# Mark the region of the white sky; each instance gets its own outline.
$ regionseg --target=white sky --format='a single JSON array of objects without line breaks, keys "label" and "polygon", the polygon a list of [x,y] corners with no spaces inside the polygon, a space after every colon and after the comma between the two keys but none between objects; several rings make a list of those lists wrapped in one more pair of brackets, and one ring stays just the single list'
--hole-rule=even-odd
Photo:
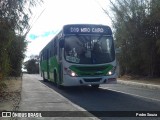
[{"label": "white sky", "polygon": [[[36,8],[34,8],[31,23],[34,23],[33,27],[27,36],[27,40],[30,41],[27,48],[26,56],[34,55],[38,55],[42,48],[59,32],[63,25],[68,24],[77,23],[100,24],[107,25],[111,26],[111,21],[101,8],[100,5],[105,9],[109,8],[109,0],[44,0],[44,4],[43,5]],[[45,10],[44,11],[37,21],[36,20],[40,14],[43,10]],[[36,37],[35,38],[35,39],[32,38]]]}]

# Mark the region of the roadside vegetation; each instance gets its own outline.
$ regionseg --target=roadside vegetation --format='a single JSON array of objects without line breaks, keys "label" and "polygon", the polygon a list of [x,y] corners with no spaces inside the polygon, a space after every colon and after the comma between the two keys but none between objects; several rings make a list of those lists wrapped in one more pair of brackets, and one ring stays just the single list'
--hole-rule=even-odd
[{"label": "roadside vegetation", "polygon": [[[11,92],[12,93],[13,91],[9,88],[12,88],[12,85],[15,85],[15,89],[19,82],[17,79],[21,76],[21,73],[22,63],[25,56],[24,52],[26,51],[27,43],[26,39],[25,38],[28,32],[30,31],[31,27],[29,24],[29,21],[31,17],[32,13],[31,9],[36,6],[41,4],[44,2],[41,0],[1,0],[0,3],[0,100],[4,100],[2,99]],[[16,84],[10,84],[12,83],[18,83]]]},{"label": "roadside vegetation", "polygon": [[29,57],[31,58],[30,59],[24,63],[24,69],[26,69],[28,74],[38,74],[39,72],[39,56],[37,55],[33,55]]},{"label": "roadside vegetation", "polygon": [[18,110],[18,107],[21,97],[22,82],[21,77],[10,77],[2,81],[1,82],[2,87],[0,87],[1,88],[0,91],[0,111],[8,110],[9,111],[13,110],[14,111]]},{"label": "roadside vegetation", "polygon": [[160,77],[160,13],[159,15],[160,7],[160,1],[158,0],[119,0],[113,1],[115,0],[110,0],[111,5],[111,9],[112,13],[104,9],[105,13],[111,18],[113,24],[114,30],[114,34],[116,46],[119,50],[119,52],[117,55],[118,60],[120,65],[120,74],[123,75],[127,74],[144,76],[155,77]]}]

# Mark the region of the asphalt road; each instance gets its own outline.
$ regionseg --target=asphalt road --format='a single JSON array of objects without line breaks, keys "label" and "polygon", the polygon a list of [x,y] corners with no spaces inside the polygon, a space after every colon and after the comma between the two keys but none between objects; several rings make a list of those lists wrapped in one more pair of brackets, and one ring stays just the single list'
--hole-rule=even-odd
[{"label": "asphalt road", "polygon": [[[23,78],[22,89],[22,97],[19,109],[21,111],[85,111],[115,111],[128,111],[123,113],[124,114],[130,114],[130,111],[149,111],[160,111],[160,90],[154,89],[143,88],[135,86],[130,86],[123,84],[106,85],[102,85],[99,90],[94,90],[90,87],[89,86],[83,87],[72,87],[60,89],[58,88],[53,84],[49,82],[43,82],[42,78],[38,75],[32,75],[24,74]],[[103,117],[103,115],[98,116],[96,113],[91,113],[96,117],[82,117],[84,118],[79,117],[75,118],[76,117],[68,117],[67,119],[86,119],[86,120],[91,119],[96,119],[119,120],[160,120],[160,118],[154,117],[118,117]],[[44,118],[50,120],[51,119],[66,119],[66,118],[63,117],[59,118]],[[88,115],[88,112],[85,112],[84,115]]]}]

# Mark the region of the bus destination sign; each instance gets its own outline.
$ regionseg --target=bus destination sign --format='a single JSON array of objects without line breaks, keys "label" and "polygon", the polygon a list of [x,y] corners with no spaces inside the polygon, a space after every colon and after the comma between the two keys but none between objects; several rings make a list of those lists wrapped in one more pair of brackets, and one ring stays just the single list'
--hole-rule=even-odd
[{"label": "bus destination sign", "polygon": [[74,33],[75,32],[79,32],[84,33],[82,32],[88,33],[92,32],[93,33],[103,33],[104,31],[104,29],[99,27],[97,28],[91,28],[87,27],[89,28],[85,27],[81,28],[75,27],[71,27],[70,30],[71,34],[73,32]]},{"label": "bus destination sign", "polygon": [[111,30],[108,26],[96,25],[66,25],[64,28],[64,33],[67,34],[107,34],[111,35],[112,34]]}]

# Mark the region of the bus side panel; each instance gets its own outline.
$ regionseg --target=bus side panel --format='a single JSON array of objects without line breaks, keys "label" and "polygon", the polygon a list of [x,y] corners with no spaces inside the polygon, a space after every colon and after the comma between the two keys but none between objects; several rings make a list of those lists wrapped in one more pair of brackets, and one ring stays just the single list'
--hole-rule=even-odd
[{"label": "bus side panel", "polygon": [[52,56],[49,60],[49,71],[50,81],[52,81],[53,83],[54,78],[53,74],[54,72],[54,66],[53,62],[53,58]]},{"label": "bus side panel", "polygon": [[41,69],[42,75],[44,72],[44,78],[47,78],[47,60],[45,60],[41,62],[40,67],[41,65]]},{"label": "bus side panel", "polygon": [[[50,78],[52,82],[53,82],[57,81],[59,85],[60,84],[61,84],[59,77],[60,72],[59,74],[60,66],[57,60],[56,56],[54,56],[50,58],[49,62],[49,66],[50,70],[49,69],[50,74]],[[55,71],[57,78],[56,76],[57,80],[54,80],[54,73]]]}]

